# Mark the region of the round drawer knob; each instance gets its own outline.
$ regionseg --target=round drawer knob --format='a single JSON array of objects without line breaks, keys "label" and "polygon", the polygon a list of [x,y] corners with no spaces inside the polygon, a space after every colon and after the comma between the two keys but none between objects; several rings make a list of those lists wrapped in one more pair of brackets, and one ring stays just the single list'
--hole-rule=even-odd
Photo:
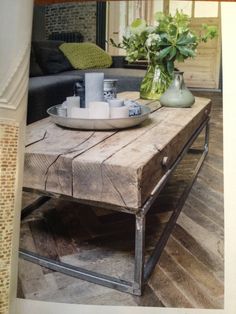
[{"label": "round drawer knob", "polygon": [[167,167],[169,162],[169,160],[168,156],[164,156],[162,160],[162,166]]}]

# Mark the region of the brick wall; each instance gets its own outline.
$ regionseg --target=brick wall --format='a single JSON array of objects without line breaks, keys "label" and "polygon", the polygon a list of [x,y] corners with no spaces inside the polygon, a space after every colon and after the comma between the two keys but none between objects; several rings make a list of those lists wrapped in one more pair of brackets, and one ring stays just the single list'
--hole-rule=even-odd
[{"label": "brick wall", "polygon": [[84,41],[87,41],[96,43],[96,2],[92,1],[88,1],[84,2],[76,2],[59,4],[55,4],[46,6],[45,11],[45,23],[46,37],[53,32],[58,32],[65,31],[63,32],[75,31],[79,31],[84,37]]},{"label": "brick wall", "polygon": [[17,146],[18,144],[18,126],[11,124],[4,124],[0,122],[0,275],[0,314],[7,314],[9,309],[10,270],[11,262],[11,257],[13,229],[14,207],[15,198],[16,178]]}]

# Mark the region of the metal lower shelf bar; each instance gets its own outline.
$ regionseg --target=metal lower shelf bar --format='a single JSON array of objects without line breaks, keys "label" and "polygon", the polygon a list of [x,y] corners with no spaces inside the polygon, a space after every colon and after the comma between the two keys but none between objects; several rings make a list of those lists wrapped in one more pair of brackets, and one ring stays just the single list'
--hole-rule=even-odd
[{"label": "metal lower shelf bar", "polygon": [[133,288],[132,283],[127,281],[115,278],[114,277],[105,275],[91,271],[85,269],[80,267],[75,266],[65,263],[57,261],[41,256],[37,254],[20,248],[19,253],[19,257],[31,262],[35,263],[43,267],[49,268],[49,269],[63,273],[67,275],[71,276],[97,284],[101,285],[121,291],[131,293],[133,294]]},{"label": "metal lower shelf bar", "polygon": [[51,199],[51,197],[47,196],[42,196],[40,197],[34,201],[34,202],[22,209],[21,214],[21,220],[28,216],[30,214],[35,210]]}]

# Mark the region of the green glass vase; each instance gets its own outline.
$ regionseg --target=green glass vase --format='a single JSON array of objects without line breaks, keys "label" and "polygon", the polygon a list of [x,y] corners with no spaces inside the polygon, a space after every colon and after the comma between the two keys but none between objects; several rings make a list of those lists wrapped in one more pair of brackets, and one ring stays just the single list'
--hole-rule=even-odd
[{"label": "green glass vase", "polygon": [[166,68],[163,64],[154,64],[150,63],[148,66],[147,71],[141,83],[140,90],[140,98],[145,99],[155,100],[159,100],[162,94],[166,91],[170,84],[173,78],[172,77],[168,72]]}]

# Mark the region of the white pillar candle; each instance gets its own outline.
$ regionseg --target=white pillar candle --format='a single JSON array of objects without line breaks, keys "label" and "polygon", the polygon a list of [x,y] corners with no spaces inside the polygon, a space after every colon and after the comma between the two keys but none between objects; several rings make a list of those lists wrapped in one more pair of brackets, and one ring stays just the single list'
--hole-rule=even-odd
[{"label": "white pillar candle", "polygon": [[88,107],[88,105],[90,102],[97,101],[103,101],[104,99],[104,73],[98,73],[94,72],[92,73],[85,73],[85,106]]},{"label": "white pillar candle", "polygon": [[71,113],[72,108],[77,107],[75,108],[79,108],[80,106],[80,97],[78,96],[70,96],[72,97],[67,97],[66,100],[67,115],[69,118],[72,117],[72,111]]},{"label": "white pillar candle", "polygon": [[94,102],[90,102],[88,106],[89,108],[89,117],[93,119],[109,119],[110,112],[109,105],[107,102],[103,102],[95,101]]},{"label": "white pillar candle", "polygon": [[123,107],[111,107],[110,110],[110,118],[125,118],[129,117],[129,108],[125,106],[121,106]]},{"label": "white pillar candle", "polygon": [[124,106],[124,100],[120,99],[116,99],[118,98],[114,99],[110,99],[108,100],[110,107],[119,107]]},{"label": "white pillar candle", "polygon": [[88,108],[84,108],[72,107],[71,110],[71,118],[87,119],[89,118],[89,110]]}]

